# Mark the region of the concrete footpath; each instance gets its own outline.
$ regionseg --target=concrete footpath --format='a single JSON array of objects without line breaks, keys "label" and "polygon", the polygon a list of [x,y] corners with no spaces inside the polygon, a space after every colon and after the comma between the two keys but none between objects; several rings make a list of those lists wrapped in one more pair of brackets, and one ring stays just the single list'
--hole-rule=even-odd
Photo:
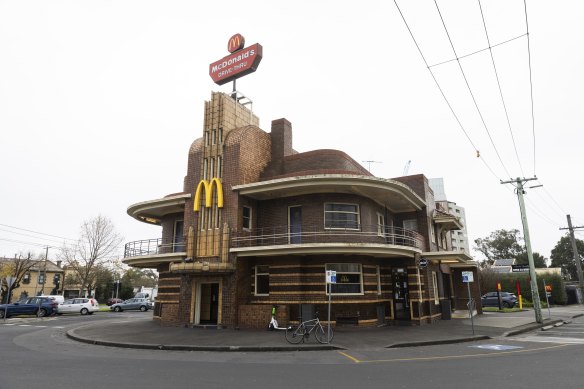
[{"label": "concrete footpath", "polygon": [[313,335],[304,343],[297,345],[289,344],[285,338],[285,331],[186,328],[162,326],[151,319],[134,319],[127,317],[114,318],[115,314],[111,314],[113,319],[96,322],[68,331],[67,336],[72,339],[92,344],[117,347],[147,349],[203,351],[246,351],[341,350],[376,349],[398,347],[407,347],[464,342],[501,337],[511,336],[584,315],[584,306],[580,305],[565,306],[542,310],[544,324],[535,323],[535,315],[532,309],[510,313],[488,312],[474,317],[474,335],[470,319],[455,318],[421,326],[386,326],[374,328],[365,328],[342,326],[334,329],[334,338],[330,345],[316,343]]}]

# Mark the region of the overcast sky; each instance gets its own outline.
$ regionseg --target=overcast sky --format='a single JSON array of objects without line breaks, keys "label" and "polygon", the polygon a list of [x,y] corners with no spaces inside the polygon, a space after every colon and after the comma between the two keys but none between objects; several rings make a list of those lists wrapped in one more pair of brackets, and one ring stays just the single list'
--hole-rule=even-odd
[{"label": "overcast sky", "polygon": [[[326,148],[343,150],[383,179],[401,176],[409,160],[409,173],[444,178],[448,199],[465,208],[470,241],[500,229],[522,228],[517,198],[511,185],[501,185],[499,179],[538,176],[527,185],[544,184],[543,188],[527,189],[527,211],[533,249],[548,258],[567,224],[565,213],[571,213],[575,225],[584,225],[582,129],[584,46],[584,5],[579,1],[527,1],[534,105],[532,109],[524,0],[485,0],[481,2],[491,46],[517,38],[492,50],[505,106],[502,102],[489,49],[459,60],[474,97],[476,107],[456,60],[431,68],[462,126],[458,123],[429,72],[393,1],[150,1],[0,1],[0,256],[43,251],[41,245],[61,246],[63,238],[76,239],[82,222],[99,214],[110,217],[126,242],[160,237],[160,228],[138,222],[126,214],[128,205],[181,191],[190,143],[202,134],[204,101],[210,99],[211,91],[231,91],[231,84],[216,86],[209,76],[208,65],[228,54],[226,46],[230,36],[241,32],[248,44],[261,43],[265,54],[257,72],[239,79],[237,89],[251,99],[262,129],[269,131],[272,120],[284,117],[292,122],[294,148],[300,152]],[[456,58],[434,1],[397,1],[429,66]],[[459,58],[488,47],[478,1],[441,1],[437,3]],[[49,259],[53,259],[58,249],[49,249]]]}]

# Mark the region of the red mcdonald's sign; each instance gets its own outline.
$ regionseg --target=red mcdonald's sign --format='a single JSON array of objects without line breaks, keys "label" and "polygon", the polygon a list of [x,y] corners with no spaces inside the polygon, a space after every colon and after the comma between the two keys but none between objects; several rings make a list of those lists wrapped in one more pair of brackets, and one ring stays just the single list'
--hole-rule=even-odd
[{"label": "red mcdonald's sign", "polygon": [[253,72],[255,72],[262,58],[262,46],[258,43],[252,45],[248,47],[244,48],[245,40],[241,34],[235,34],[228,40],[228,50],[231,54],[209,65],[209,73],[214,82],[219,85],[222,85]]},{"label": "red mcdonald's sign", "polygon": [[228,50],[230,53],[234,53],[236,51],[243,49],[245,45],[245,40],[243,36],[241,34],[237,33],[230,38],[228,42]]}]

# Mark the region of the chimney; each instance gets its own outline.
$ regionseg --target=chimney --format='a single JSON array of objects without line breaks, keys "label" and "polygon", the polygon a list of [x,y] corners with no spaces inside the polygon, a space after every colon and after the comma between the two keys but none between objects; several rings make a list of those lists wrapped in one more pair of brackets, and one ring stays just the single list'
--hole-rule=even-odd
[{"label": "chimney", "polygon": [[56,263],[57,267],[61,268],[61,264],[62,262],[63,261],[60,260],[56,261]]},{"label": "chimney", "polygon": [[287,119],[283,118],[272,121],[271,131],[270,135],[272,144],[271,148],[272,156],[272,160],[276,160],[293,154],[292,143],[292,125]]}]

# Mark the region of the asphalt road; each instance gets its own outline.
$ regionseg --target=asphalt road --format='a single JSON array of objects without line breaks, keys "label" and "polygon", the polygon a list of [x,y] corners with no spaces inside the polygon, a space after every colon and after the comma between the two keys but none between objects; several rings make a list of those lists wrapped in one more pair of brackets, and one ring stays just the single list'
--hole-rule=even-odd
[{"label": "asphalt road", "polygon": [[581,360],[584,350],[584,318],[577,318],[574,322],[550,331],[529,333],[515,338],[507,338],[471,343],[414,348],[353,351],[330,351],[255,353],[229,352],[188,352],[122,349],[78,343],[64,336],[66,331],[93,321],[118,317],[131,325],[131,320],[152,314],[137,312],[124,312],[116,315],[112,313],[97,313],[91,316],[65,316],[42,319],[8,319],[6,323],[0,320],[0,389],[62,388],[129,388],[313,388],[321,387],[330,388],[451,388],[459,386],[479,388],[581,388],[584,384],[584,371]]}]

